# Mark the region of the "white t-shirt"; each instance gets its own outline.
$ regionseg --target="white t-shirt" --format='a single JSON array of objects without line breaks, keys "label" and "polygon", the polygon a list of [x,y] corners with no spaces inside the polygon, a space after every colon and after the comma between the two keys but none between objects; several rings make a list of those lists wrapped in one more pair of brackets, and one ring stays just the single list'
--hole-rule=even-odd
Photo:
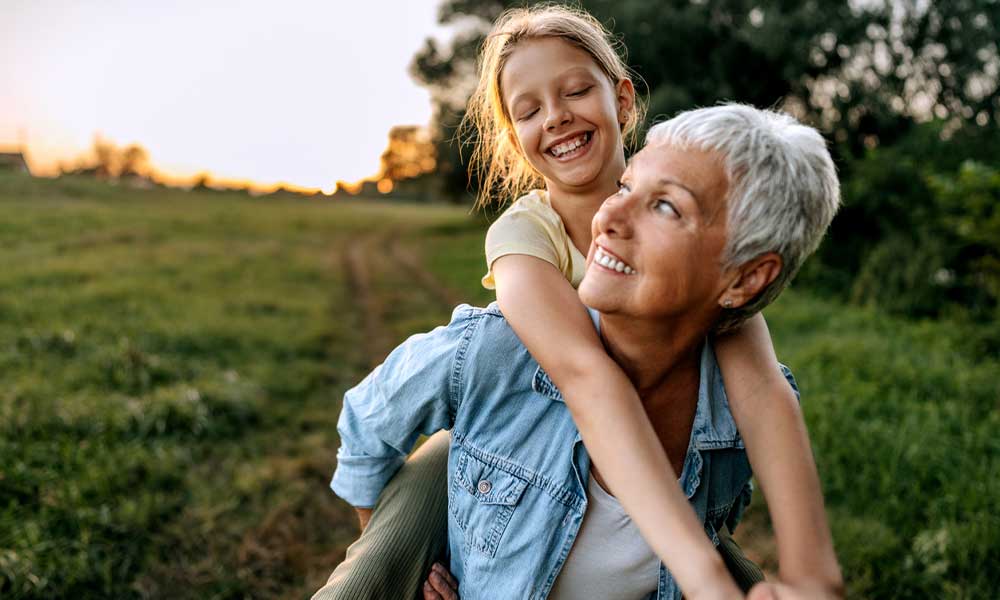
[{"label": "white t-shirt", "polygon": [[611,598],[623,600],[642,600],[657,590],[660,561],[642,537],[639,531],[618,501],[599,485],[592,475],[588,483],[588,504],[580,530],[549,596],[550,600],[606,600]]}]

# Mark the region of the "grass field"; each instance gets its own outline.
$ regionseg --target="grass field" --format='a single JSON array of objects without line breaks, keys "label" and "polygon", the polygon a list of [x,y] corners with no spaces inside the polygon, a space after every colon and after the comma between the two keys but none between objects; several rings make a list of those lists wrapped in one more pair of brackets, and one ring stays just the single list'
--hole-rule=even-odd
[{"label": "grass field", "polygon": [[[126,189],[85,179],[39,180],[0,174],[0,562],[0,598],[182,597],[187,598],[305,598],[320,586],[357,532],[352,511],[328,491],[338,443],[335,429],[340,395],[406,335],[444,322],[455,302],[487,303],[490,294],[479,287],[483,222],[462,208],[287,197],[252,198],[233,193]],[[992,598],[1000,596],[1000,391],[1000,358],[974,355],[964,342],[968,331],[947,322],[909,322],[828,302],[793,289],[766,312],[780,357],[797,373],[838,549],[852,598]],[[764,506],[751,510],[742,540],[766,565],[772,558]]]}]

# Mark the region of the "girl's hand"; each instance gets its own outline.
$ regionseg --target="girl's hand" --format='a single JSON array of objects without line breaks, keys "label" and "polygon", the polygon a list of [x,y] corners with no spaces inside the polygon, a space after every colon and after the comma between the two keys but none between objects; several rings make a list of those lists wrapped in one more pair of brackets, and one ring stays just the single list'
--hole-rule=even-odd
[{"label": "girl's hand", "polygon": [[458,589],[458,583],[446,568],[439,563],[435,563],[432,567],[432,570],[423,586],[423,594],[424,600],[459,600]]},{"label": "girl's hand", "polygon": [[764,582],[756,585],[751,589],[747,597],[748,600],[841,600],[844,595],[842,590],[831,590],[819,587],[796,586],[775,582]]}]

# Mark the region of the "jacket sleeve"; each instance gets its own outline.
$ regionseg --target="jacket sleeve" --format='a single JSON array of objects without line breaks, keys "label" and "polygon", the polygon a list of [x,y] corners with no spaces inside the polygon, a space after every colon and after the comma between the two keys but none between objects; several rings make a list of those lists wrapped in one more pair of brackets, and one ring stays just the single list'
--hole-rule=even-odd
[{"label": "jacket sleeve", "polygon": [[337,465],[331,485],[333,492],[355,507],[370,507],[374,505],[382,489],[399,468],[421,434],[428,435],[452,425],[458,405],[458,389],[462,359],[477,320],[470,315],[473,310],[463,306],[456,309],[451,322],[428,333],[415,335],[396,348],[385,360],[360,383],[345,394],[337,428],[341,442],[337,457]]}]

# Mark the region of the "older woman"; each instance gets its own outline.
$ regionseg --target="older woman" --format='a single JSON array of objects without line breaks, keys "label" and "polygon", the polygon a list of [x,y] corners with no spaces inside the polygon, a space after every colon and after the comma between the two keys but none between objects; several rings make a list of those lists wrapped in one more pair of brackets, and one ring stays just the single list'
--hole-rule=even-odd
[{"label": "older woman", "polygon": [[[711,539],[737,523],[749,495],[750,468],[729,408],[708,335],[717,327],[732,325],[760,310],[777,296],[819,240],[836,210],[839,184],[822,136],[786,116],[736,104],[687,112],[650,130],[646,147],[633,158],[624,176],[622,192],[608,199],[594,219],[587,274],[578,291],[590,308],[608,351],[630,377],[699,521]],[[616,597],[678,598],[679,587],[600,485],[559,392],[522,345],[494,305],[485,309],[459,307],[448,325],[404,342],[382,365],[346,395],[339,427],[342,443],[333,489],[358,508],[373,505],[419,435],[451,428],[448,471],[448,534],[451,572],[461,583],[462,598],[607,598],[601,586],[613,581]],[[815,590],[834,590],[840,583],[833,553],[821,548]],[[690,557],[699,572],[725,579],[723,561],[717,556]],[[631,267],[628,275],[592,260],[597,253],[610,254]],[[675,209],[689,219],[667,219],[655,208],[668,191]],[[454,585],[428,593],[455,594]],[[696,596],[689,576],[685,592]]]}]

